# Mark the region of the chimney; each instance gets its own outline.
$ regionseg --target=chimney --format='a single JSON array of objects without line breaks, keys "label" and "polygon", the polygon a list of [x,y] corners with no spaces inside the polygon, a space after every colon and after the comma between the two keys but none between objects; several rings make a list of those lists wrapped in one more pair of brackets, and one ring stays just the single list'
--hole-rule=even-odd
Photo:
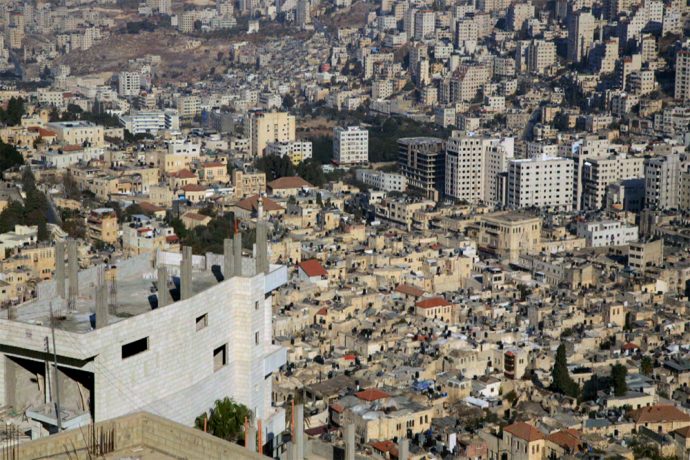
[{"label": "chimney", "polygon": [[157,268],[157,289],[158,307],[165,307],[171,303],[171,298],[168,286],[168,279],[167,268],[162,265]]},{"label": "chimney", "polygon": [[78,282],[78,277],[79,265],[77,253],[77,244],[76,240],[72,239],[68,243],[68,267],[69,289],[69,298],[68,307],[71,311],[76,309],[76,299],[79,295]]},{"label": "chimney", "polygon": [[234,274],[234,261],[233,244],[233,240],[228,238],[229,239],[224,239],[223,246],[224,260],[223,275],[225,280],[230,279]]},{"label": "chimney", "polygon": [[64,300],[65,298],[65,246],[63,241],[57,241],[55,248],[55,269],[56,291],[57,296]]},{"label": "chimney", "polygon": [[183,247],[182,259],[180,269],[180,299],[185,300],[189,298],[193,295],[192,290],[192,248],[188,246]]}]

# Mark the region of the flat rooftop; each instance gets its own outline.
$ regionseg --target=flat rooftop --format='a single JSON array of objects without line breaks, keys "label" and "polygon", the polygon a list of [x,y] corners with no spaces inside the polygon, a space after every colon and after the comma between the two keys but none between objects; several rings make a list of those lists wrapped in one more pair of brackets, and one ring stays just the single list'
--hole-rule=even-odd
[{"label": "flat rooftop", "polygon": [[[79,294],[72,309],[68,308],[67,301],[55,296],[55,281],[47,281],[38,285],[38,297],[13,307],[14,321],[43,326],[50,326],[51,302],[56,327],[69,332],[86,333],[95,330],[96,289],[97,266],[79,272]],[[152,254],[144,254],[110,265],[117,268],[115,280],[111,280],[106,272],[105,280],[108,302],[108,325],[154,310],[158,307],[158,296],[157,269],[151,265]],[[201,256],[194,256],[192,275],[192,296],[202,292],[223,281],[218,262],[222,263],[222,256],[212,255],[221,258],[208,261],[209,267],[205,267],[207,261]],[[179,300],[179,262],[168,258],[167,263],[160,261],[156,264],[168,267],[168,290],[173,301]],[[243,276],[255,276],[254,260],[246,257],[243,260]],[[0,312],[0,319],[8,319],[8,309]],[[68,295],[69,290],[67,280],[64,292]],[[181,255],[169,253],[176,257]]]}]

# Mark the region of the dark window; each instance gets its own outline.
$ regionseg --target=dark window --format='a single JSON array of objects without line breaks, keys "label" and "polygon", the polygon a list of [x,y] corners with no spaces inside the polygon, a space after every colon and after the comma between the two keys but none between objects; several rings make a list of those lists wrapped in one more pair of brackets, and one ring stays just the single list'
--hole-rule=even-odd
[{"label": "dark window", "polygon": [[122,359],[125,359],[131,357],[148,350],[148,337],[146,337],[141,339],[131,342],[122,346],[122,350],[121,351],[122,355]]},{"label": "dark window", "polygon": [[196,318],[196,331],[200,331],[208,326],[208,314],[204,314]]},{"label": "dark window", "polygon": [[213,350],[214,370],[217,371],[221,368],[227,364],[227,343]]}]

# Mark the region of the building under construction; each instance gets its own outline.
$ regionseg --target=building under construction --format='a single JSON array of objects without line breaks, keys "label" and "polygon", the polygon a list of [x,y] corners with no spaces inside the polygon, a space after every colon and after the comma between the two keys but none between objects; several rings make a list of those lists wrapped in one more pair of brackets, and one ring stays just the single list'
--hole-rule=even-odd
[{"label": "building under construction", "polygon": [[253,257],[242,257],[241,235],[225,241],[224,254],[192,255],[191,248],[184,248],[182,254],[162,252],[146,254],[108,265],[79,270],[75,242],[59,243],[56,248],[57,269],[54,278],[37,286],[37,298],[3,312],[0,318],[0,405],[10,406],[49,426],[68,428],[93,420],[97,422],[142,410],[191,426],[196,417],[213,406],[215,400],[228,396],[249,407],[262,424],[264,440],[284,429],[284,412],[271,406],[272,374],[286,362],[286,349],[272,344],[272,291],[287,282],[287,267],[268,264],[265,224],[259,223]]}]

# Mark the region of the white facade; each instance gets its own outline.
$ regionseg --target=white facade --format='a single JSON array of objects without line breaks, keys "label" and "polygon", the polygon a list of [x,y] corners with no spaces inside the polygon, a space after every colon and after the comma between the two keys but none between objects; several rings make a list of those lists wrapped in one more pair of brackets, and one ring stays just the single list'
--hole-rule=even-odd
[{"label": "white facade", "polygon": [[435,29],[435,15],[433,11],[429,10],[423,10],[415,12],[414,23],[414,39],[420,41],[433,36]]},{"label": "white facade", "polygon": [[390,192],[404,192],[407,187],[407,179],[402,174],[371,170],[361,169],[356,170],[356,178],[363,183],[374,188]]},{"label": "white facade", "polygon": [[603,158],[594,158],[585,161],[583,169],[583,184],[584,188],[583,197],[583,208],[595,210],[602,208],[605,204],[605,195],[608,185],[612,184],[624,179],[639,178],[644,176],[644,158],[640,157],[627,157],[624,155],[619,155]]},{"label": "white facade", "polygon": [[138,95],[140,90],[141,84],[141,75],[137,72],[120,72],[118,75],[118,95],[123,97],[134,96]]},{"label": "white facade", "polygon": [[165,110],[167,111],[145,111],[133,112],[129,115],[124,115],[119,117],[120,124],[128,131],[133,134],[148,133],[156,133],[162,130],[179,130],[179,117],[175,111]]},{"label": "white facade", "polygon": [[[180,254],[160,252],[153,259],[150,253],[117,263],[117,281],[121,290],[118,309],[130,302],[142,302],[148,310],[130,317],[109,316],[109,324],[94,330],[88,318],[94,304],[92,286],[97,276],[95,267],[79,273],[80,299],[75,314],[68,313],[70,320],[56,329],[55,338],[60,370],[68,373],[61,383],[62,393],[75,392],[82,375],[85,397],[90,398],[90,414],[96,422],[141,410],[145,410],[186,425],[193,425],[195,417],[212,407],[215,400],[228,396],[245,405],[263,421],[266,433],[276,433],[284,429],[284,412],[271,406],[272,374],[286,362],[286,349],[272,344],[272,291],[287,281],[287,272],[284,266],[271,265],[268,273],[254,274],[254,260],[244,259],[243,276],[231,276],[220,282],[212,282],[211,266],[223,263],[223,256],[211,254],[193,257],[193,279],[202,278],[210,282],[194,285],[193,297],[153,309],[148,306],[147,296],[132,299],[131,286],[145,287],[156,280],[156,265],[167,266],[169,277],[180,272]],[[55,295],[55,282],[51,280],[38,285],[38,298],[23,305],[16,320],[0,319],[0,339],[7,348],[0,355],[0,396],[3,405],[17,403],[7,398],[18,398],[11,392],[19,382],[12,374],[22,372],[22,362],[43,366],[44,361],[35,354],[45,352],[45,340],[51,333],[48,323],[39,318],[49,318],[49,303],[59,310],[60,304]],[[133,354],[131,346],[134,342],[140,344]],[[63,407],[69,407],[69,401],[63,400]]]},{"label": "white facade", "polygon": [[333,150],[335,162],[342,165],[355,164],[363,164],[368,163],[368,131],[359,127],[353,126],[345,128],[337,127],[334,129]]},{"label": "white facade", "polygon": [[474,136],[463,136],[459,137],[453,136],[446,142],[445,169],[445,194],[450,197],[472,203],[476,203],[485,200],[485,164],[488,151],[495,140]]},{"label": "white facade", "polygon": [[601,222],[583,222],[577,225],[577,236],[585,239],[588,247],[618,246],[625,245],[638,240],[638,227],[624,224],[618,221],[605,221]]},{"label": "white facade", "polygon": [[676,59],[675,87],[675,91],[674,95],[676,99],[684,101],[690,100],[690,50],[681,50],[677,52]]},{"label": "white facade", "polygon": [[645,206],[654,209],[673,209],[677,208],[679,204],[680,188],[680,176],[683,161],[680,154],[671,154],[651,158],[645,161],[644,171],[645,181]]},{"label": "white facade", "polygon": [[573,184],[573,172],[574,168],[572,160],[566,158],[542,156],[537,158],[513,160],[509,162],[508,177],[507,206],[516,209],[528,207],[546,207],[564,210],[572,210]]}]

